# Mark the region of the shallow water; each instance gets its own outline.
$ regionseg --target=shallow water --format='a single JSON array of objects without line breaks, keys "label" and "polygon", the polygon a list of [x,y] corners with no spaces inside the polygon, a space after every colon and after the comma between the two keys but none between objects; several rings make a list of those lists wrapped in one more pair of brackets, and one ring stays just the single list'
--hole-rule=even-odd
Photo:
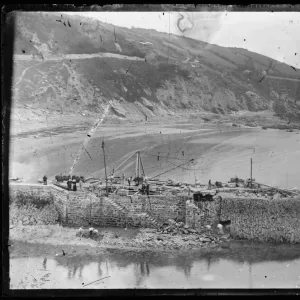
[{"label": "shallow water", "polygon": [[208,252],[204,253],[189,253],[185,254],[138,252],[117,250],[95,256],[83,255],[62,255],[43,257],[22,257],[10,258],[10,270],[11,288],[16,289],[102,289],[133,288],[174,288],[178,289],[191,288],[300,288],[300,253],[299,248],[288,248],[280,258],[280,251],[275,249],[241,249]]}]

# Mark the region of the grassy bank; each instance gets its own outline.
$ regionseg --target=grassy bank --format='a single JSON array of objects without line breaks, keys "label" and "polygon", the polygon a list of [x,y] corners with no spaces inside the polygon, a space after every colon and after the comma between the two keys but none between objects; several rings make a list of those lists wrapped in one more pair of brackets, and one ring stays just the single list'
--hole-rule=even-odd
[{"label": "grassy bank", "polygon": [[47,192],[40,193],[33,191],[11,191],[9,199],[9,220],[10,224],[15,225],[17,224],[22,225],[52,225],[57,223],[59,216],[56,208],[54,202],[54,197],[51,193]]}]

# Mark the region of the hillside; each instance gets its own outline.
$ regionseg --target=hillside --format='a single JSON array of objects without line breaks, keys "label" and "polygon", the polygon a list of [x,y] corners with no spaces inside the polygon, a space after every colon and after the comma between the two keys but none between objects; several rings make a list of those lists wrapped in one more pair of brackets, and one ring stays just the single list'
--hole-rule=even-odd
[{"label": "hillside", "polygon": [[[168,115],[193,112],[210,112],[223,115],[233,112],[273,110],[281,119],[300,122],[300,70],[258,54],[242,49],[220,47],[191,39],[144,29],[131,29],[116,27],[91,19],[54,13],[18,13],[16,20],[16,32],[13,89],[14,104],[27,109],[46,109],[50,112],[73,113],[101,113],[108,102],[113,100],[113,107],[111,111],[115,118],[131,120],[160,117]],[[263,72],[267,70],[267,74],[262,81]]]}]

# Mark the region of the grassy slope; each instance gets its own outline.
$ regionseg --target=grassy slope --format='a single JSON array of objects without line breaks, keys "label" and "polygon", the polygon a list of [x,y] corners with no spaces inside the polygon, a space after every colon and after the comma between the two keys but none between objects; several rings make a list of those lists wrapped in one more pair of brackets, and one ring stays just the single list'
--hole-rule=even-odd
[{"label": "grassy slope", "polygon": [[[295,120],[300,119],[300,107],[296,102],[299,92],[299,82],[266,78],[260,82],[262,70],[268,69],[270,58],[242,49],[221,47],[190,39],[157,32],[153,30],[137,29],[131,30],[102,23],[98,21],[74,16],[62,16],[57,13],[32,14],[23,12],[17,16],[17,35],[15,47],[15,54],[42,54],[45,58],[48,52],[56,55],[70,53],[76,54],[106,52],[146,58],[146,62],[139,62],[109,58],[104,60],[98,58],[58,62],[48,61],[16,61],[14,81],[19,82],[16,88],[15,99],[21,103],[34,104],[34,107],[48,108],[52,110],[79,111],[86,109],[100,112],[107,101],[113,99],[119,101],[113,111],[118,116],[132,118],[136,115],[163,115],[167,110],[200,109],[222,114],[230,111],[245,110],[256,111],[274,107],[277,114],[281,117]],[[293,78],[298,74],[290,66],[277,62],[270,71],[270,75]],[[154,107],[147,106],[142,98],[146,98]],[[143,45],[139,42],[148,42],[152,45]],[[65,26],[56,20],[67,22]],[[249,69],[249,74],[242,73]],[[141,105],[135,103],[140,101]]]}]

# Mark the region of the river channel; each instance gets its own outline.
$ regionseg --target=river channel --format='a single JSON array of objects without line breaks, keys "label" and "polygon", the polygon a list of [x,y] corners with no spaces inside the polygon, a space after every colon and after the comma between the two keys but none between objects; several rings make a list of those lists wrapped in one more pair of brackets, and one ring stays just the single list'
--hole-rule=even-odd
[{"label": "river channel", "polygon": [[145,289],[157,288],[161,289],[168,288],[176,289],[195,288],[290,288],[294,289],[300,288],[300,245],[291,246],[247,245],[236,243],[225,249],[221,248],[210,250],[200,250],[191,252],[179,253],[172,252],[168,253],[118,250],[106,250],[94,255],[73,251],[64,255],[60,252],[51,254],[46,251],[44,256],[39,253],[33,256],[33,250],[27,255],[10,252],[10,288],[15,289],[101,289],[136,288]]}]

